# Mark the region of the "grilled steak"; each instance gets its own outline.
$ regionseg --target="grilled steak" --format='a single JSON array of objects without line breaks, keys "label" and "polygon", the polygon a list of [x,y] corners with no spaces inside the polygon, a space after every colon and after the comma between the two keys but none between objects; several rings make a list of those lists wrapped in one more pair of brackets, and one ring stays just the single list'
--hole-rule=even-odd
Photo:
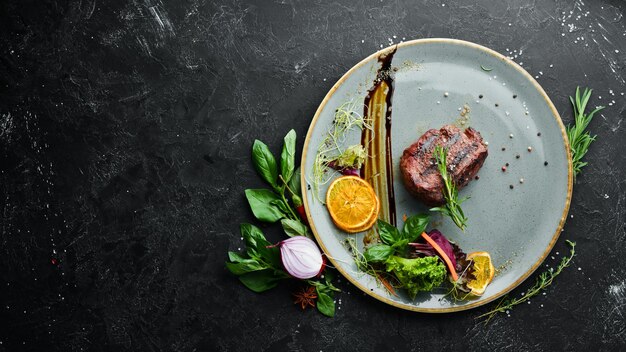
[{"label": "grilled steak", "polygon": [[445,125],[440,130],[432,129],[423,134],[416,142],[404,150],[400,163],[403,181],[408,191],[427,205],[436,206],[446,204],[442,192],[444,185],[433,154],[434,147],[438,145],[448,149],[447,160],[448,172],[460,190],[477,174],[488,154],[488,150],[479,132],[471,128],[467,128],[463,131],[453,125]]}]

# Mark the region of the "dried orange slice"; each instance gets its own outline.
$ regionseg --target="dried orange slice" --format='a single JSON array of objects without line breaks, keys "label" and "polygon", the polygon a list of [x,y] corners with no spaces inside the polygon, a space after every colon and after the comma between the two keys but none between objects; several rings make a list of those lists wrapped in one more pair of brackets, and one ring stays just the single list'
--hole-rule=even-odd
[{"label": "dried orange slice", "polygon": [[342,176],[333,181],[330,185],[326,194],[326,206],[335,225],[346,232],[353,233],[364,231],[372,227],[377,219],[380,206],[379,200],[370,184],[364,180],[357,176]]},{"label": "dried orange slice", "polygon": [[485,292],[486,288],[492,280],[495,274],[495,269],[492,263],[491,258],[488,252],[480,251],[482,252],[474,252],[467,255],[467,260],[472,260],[474,272],[473,274],[474,278],[467,283],[467,287],[471,290],[471,294],[478,296],[482,295]]}]

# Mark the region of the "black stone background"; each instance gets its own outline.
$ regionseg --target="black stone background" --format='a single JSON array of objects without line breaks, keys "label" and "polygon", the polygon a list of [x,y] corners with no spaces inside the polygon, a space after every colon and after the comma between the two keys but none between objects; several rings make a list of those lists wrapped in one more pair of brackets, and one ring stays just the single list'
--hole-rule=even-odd
[{"label": "black stone background", "polygon": [[[64,351],[140,351],[375,350],[386,351],[493,350],[498,351],[625,350],[626,275],[625,242],[626,196],[625,83],[626,33],[623,1],[514,0],[494,1],[204,1],[200,0],[66,1],[5,0],[0,3],[0,351]],[[299,151],[311,118],[329,88],[351,66],[389,42],[429,37],[449,37],[475,41],[512,57],[540,81],[567,124],[573,120],[568,98],[579,84],[596,89],[591,105],[608,105],[589,127],[598,137],[586,158],[590,163],[575,185],[571,216],[547,264],[553,265],[566,252],[565,238],[579,243],[574,262],[543,295],[484,325],[474,318],[491,306],[454,314],[432,315],[407,312],[379,303],[342,280],[338,315],[332,320],[311,309],[303,312],[292,303],[291,294],[299,285],[290,282],[262,295],[250,292],[223,268],[227,251],[242,247],[237,225],[254,220],[242,194],[245,188],[262,186],[250,163],[250,147],[255,138],[263,139],[278,153],[283,135],[293,127],[299,135]],[[278,227],[263,227],[272,241],[281,237]],[[536,275],[512,293],[519,296]]]}]

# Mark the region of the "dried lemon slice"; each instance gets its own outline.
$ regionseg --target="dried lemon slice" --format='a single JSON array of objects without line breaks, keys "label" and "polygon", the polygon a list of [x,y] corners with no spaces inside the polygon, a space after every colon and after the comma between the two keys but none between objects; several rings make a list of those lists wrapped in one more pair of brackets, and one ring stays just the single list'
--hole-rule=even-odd
[{"label": "dried lemon slice", "polygon": [[467,287],[471,290],[471,294],[478,296],[482,295],[485,292],[486,288],[492,280],[495,274],[495,269],[492,263],[491,258],[488,252],[480,251],[482,252],[474,252],[467,255],[467,260],[472,260],[474,272],[473,273],[474,278],[467,283]]},{"label": "dried lemon slice", "polygon": [[377,219],[380,206],[379,200],[370,184],[364,180],[356,176],[344,176],[338,178],[331,183],[326,194],[326,206],[335,225],[346,232],[353,233],[364,231],[372,227]]}]

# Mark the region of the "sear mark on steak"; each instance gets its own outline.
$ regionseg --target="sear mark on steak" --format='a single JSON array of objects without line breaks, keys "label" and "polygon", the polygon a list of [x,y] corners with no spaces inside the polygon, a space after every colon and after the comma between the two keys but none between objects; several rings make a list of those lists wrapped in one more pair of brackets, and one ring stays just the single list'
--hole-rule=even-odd
[{"label": "sear mark on steak", "polygon": [[440,130],[432,129],[427,131],[413,144],[404,150],[400,163],[400,168],[404,184],[410,193],[429,206],[438,206],[446,203],[442,193],[444,186],[433,155],[434,148],[438,145],[448,148],[447,163],[449,173],[460,191],[476,175],[483,164],[488,154],[487,148],[479,132],[471,128],[462,131],[454,125],[445,125]]}]

